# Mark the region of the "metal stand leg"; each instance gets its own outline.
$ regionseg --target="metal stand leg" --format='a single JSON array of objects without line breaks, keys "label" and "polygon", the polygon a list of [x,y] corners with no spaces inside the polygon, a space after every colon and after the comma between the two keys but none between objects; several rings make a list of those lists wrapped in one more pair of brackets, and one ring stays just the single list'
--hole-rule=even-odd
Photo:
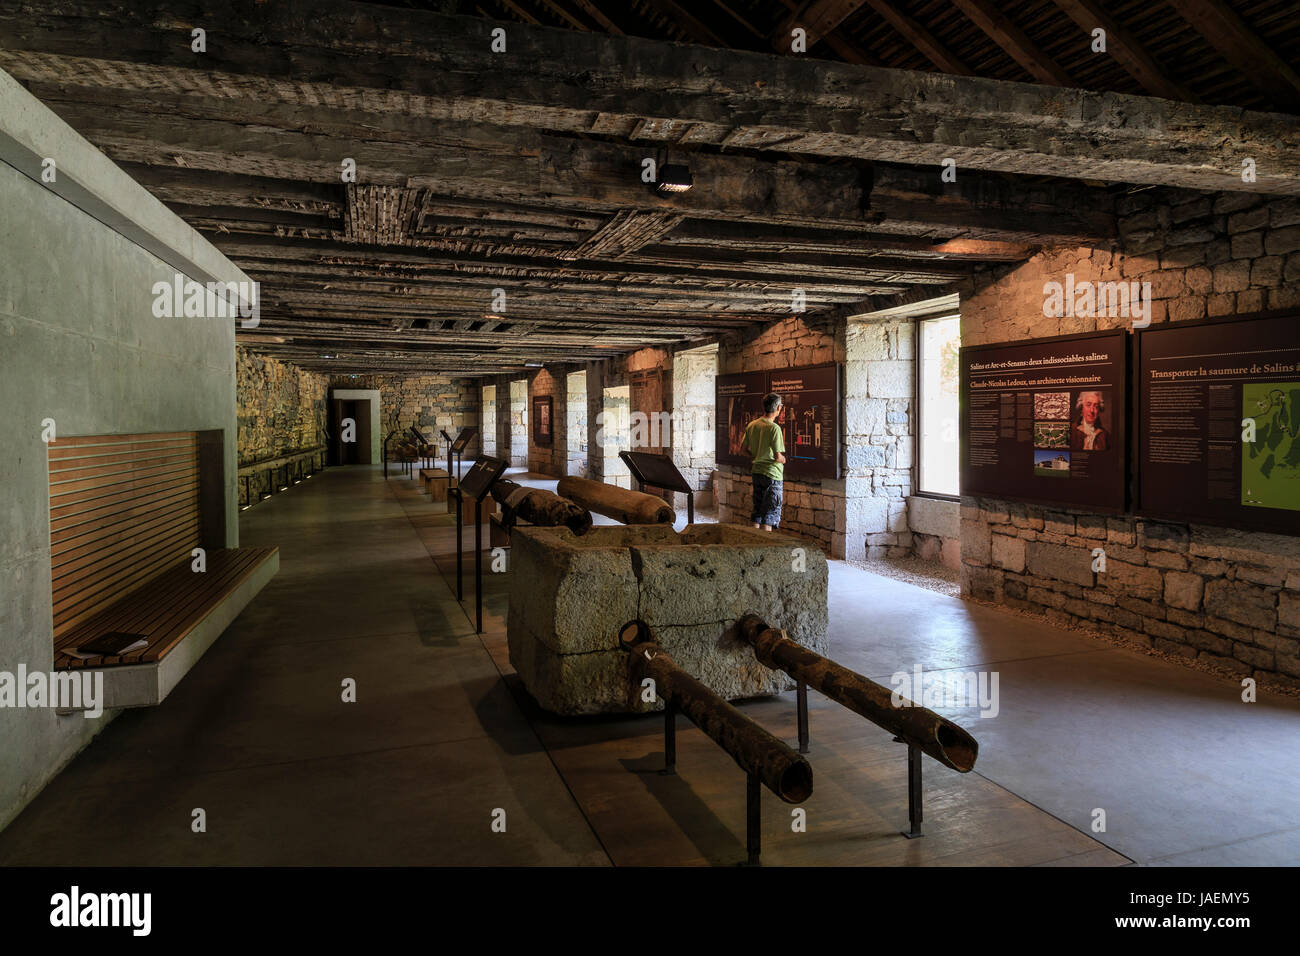
[{"label": "metal stand leg", "polygon": [[746,829],[747,865],[752,866],[760,865],[761,843],[761,783],[759,777],[755,774],[747,774],[747,822]]},{"label": "metal stand leg", "polygon": [[459,489],[455,489],[456,503],[456,577],[457,585],[456,590],[458,602],[463,599],[462,544],[462,534],[463,512],[462,501]]},{"label": "metal stand leg", "polygon": [[687,495],[688,524],[694,525],[695,521],[695,513],[694,492],[690,490]]},{"label": "metal stand leg", "polygon": [[924,836],[921,829],[922,819],[922,753],[918,746],[908,744],[908,783],[909,805],[909,831],[903,831],[903,835],[910,839]]},{"label": "metal stand leg", "polygon": [[481,519],[482,513],[481,500],[475,500],[474,504],[475,510],[475,545],[476,549],[475,560],[476,590],[476,633],[482,633],[482,606],[483,602],[482,583],[482,559],[483,555],[482,542],[482,524]]},{"label": "metal stand leg", "polygon": [[809,752],[809,726],[807,692],[807,687],[805,682],[800,679],[797,683],[798,748],[800,754],[805,754]]},{"label": "metal stand leg", "polygon": [[667,775],[675,775],[676,753],[676,737],[675,732],[677,708],[674,701],[669,700],[665,702],[664,720],[664,745],[665,765],[660,774]]}]

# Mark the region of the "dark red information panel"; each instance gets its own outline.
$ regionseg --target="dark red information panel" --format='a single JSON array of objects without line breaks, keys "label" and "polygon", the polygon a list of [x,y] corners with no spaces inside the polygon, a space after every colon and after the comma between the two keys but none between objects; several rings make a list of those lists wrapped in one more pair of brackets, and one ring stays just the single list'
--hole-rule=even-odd
[{"label": "dark red information panel", "polygon": [[1300,535],[1300,314],[1258,316],[1151,327],[1138,333],[1137,356],[1138,513],[1149,516],[1224,524],[1245,529]]},{"label": "dark red information panel", "polygon": [[961,494],[988,495],[1037,503],[1084,507],[1103,512],[1124,512],[1126,505],[1127,481],[1126,440],[1127,332],[1116,330],[961,349]]},{"label": "dark red information panel", "polygon": [[716,458],[719,463],[747,466],[752,462],[740,447],[749,422],[763,414],[762,397],[773,390],[783,397],[783,410],[777,421],[783,431],[787,457],[784,471],[786,478],[838,478],[840,455],[840,366],[830,365],[718,376],[716,382]]},{"label": "dark red information panel", "polygon": [[831,365],[773,371],[769,373],[768,390],[782,395],[783,407],[777,420],[783,431],[787,457],[784,472],[787,477],[837,478],[839,474],[839,365]]}]

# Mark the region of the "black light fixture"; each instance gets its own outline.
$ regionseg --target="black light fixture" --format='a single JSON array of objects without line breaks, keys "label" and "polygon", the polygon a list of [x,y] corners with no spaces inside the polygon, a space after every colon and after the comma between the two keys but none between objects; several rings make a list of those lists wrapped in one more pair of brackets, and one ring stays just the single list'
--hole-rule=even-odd
[{"label": "black light fixture", "polygon": [[693,187],[693,177],[688,166],[678,163],[660,165],[655,190],[661,195],[671,195],[685,192]]}]

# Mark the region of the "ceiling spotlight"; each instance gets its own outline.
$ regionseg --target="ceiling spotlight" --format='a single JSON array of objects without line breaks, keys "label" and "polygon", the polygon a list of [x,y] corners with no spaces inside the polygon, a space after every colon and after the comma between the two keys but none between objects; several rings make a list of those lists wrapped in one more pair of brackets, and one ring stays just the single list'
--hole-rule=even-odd
[{"label": "ceiling spotlight", "polygon": [[693,187],[693,177],[688,167],[684,164],[665,164],[659,168],[655,190],[661,195],[668,195],[685,192]]}]

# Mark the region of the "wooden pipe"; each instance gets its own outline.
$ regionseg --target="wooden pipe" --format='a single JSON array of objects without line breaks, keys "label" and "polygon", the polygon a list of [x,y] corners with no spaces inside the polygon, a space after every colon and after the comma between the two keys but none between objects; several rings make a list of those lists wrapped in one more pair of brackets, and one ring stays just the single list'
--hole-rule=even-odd
[{"label": "wooden pipe", "polygon": [[567,498],[592,512],[606,516],[627,524],[672,524],[676,517],[675,511],[661,498],[580,477],[566,476],[559,480],[557,490],[560,496]]}]

